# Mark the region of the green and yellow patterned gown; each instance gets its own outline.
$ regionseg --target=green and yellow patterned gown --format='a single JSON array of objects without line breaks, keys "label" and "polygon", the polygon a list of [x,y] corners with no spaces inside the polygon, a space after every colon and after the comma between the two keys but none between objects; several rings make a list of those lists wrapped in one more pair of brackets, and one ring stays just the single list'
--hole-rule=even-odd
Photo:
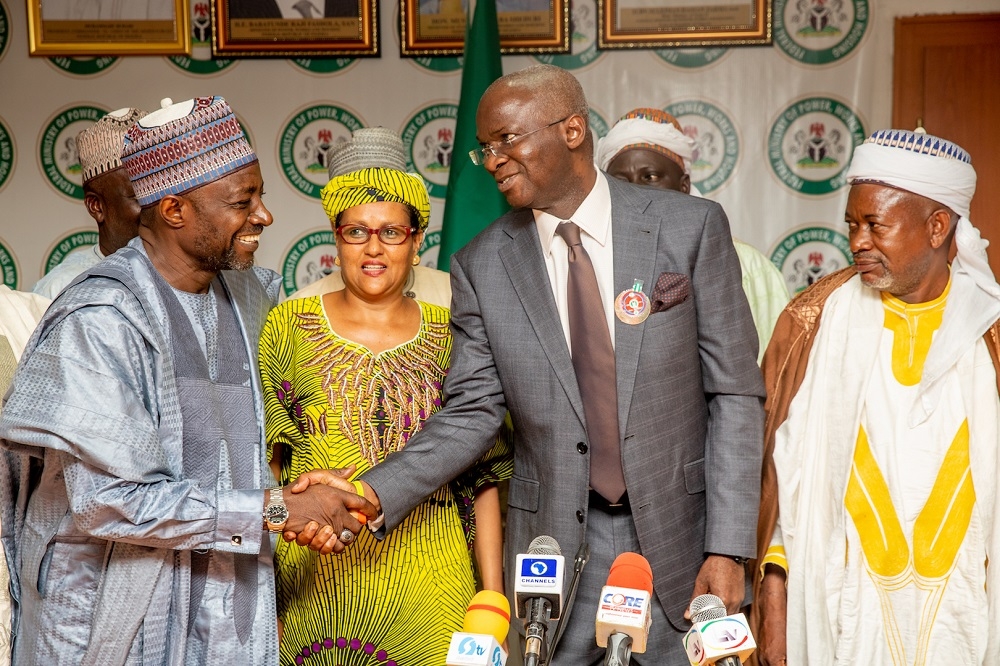
[{"label": "green and yellow patterned gown", "polygon": [[[279,539],[275,558],[279,617],[284,621],[280,663],[325,666],[439,666],[444,663],[451,632],[460,631],[466,607],[475,590],[468,544],[474,536],[473,495],[479,485],[509,476],[513,464],[509,443],[499,442],[477,467],[428,498],[380,543],[367,529],[342,554],[325,556]],[[288,484],[306,470],[357,465],[358,475],[400,449],[441,404],[441,388],[450,362],[449,310],[421,302],[422,323],[416,338],[374,356],[366,347],[338,336],[331,328],[319,296],[285,302],[271,311],[261,336],[260,357],[268,445],[283,444],[280,483]]]}]

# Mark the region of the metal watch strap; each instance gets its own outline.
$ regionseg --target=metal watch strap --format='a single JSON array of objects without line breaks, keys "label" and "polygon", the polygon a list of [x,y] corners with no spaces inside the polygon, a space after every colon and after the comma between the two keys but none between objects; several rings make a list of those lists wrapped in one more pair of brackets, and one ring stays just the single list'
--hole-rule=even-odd
[{"label": "metal watch strap", "polygon": [[279,486],[269,489],[268,502],[263,512],[264,528],[267,531],[280,531],[280,529],[273,527],[269,517],[272,507],[279,507],[284,510],[286,520],[281,523],[274,523],[274,525],[279,525],[283,528],[288,516],[287,507],[283,495],[283,488]]}]

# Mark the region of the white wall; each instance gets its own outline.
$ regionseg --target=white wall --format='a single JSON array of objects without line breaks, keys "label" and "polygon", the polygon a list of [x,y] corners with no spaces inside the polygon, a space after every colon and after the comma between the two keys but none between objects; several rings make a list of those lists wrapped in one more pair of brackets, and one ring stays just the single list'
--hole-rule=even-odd
[{"label": "white wall", "polygon": [[[310,232],[329,228],[317,199],[302,195],[282,173],[279,157],[283,132],[298,110],[324,102],[345,110],[365,125],[382,125],[404,132],[421,110],[431,108],[420,127],[414,121],[417,165],[431,181],[446,182],[446,171],[429,171],[420,150],[425,139],[453,126],[444,104],[458,104],[460,71],[437,72],[399,56],[398,2],[381,2],[382,58],[357,60],[330,74],[314,74],[286,60],[242,60],[212,75],[191,75],[162,57],[122,57],[102,71],[87,75],[66,73],[45,58],[28,58],[25,3],[20,0],[0,0],[8,19],[6,45],[0,57],[0,122],[13,137],[14,157],[11,172],[0,187],[0,245],[16,258],[19,288],[30,289],[57,241],[73,231],[94,228],[80,200],[60,194],[44,175],[40,154],[47,126],[64,108],[91,105],[110,110],[129,105],[154,110],[163,96],[181,100],[197,95],[219,94],[227,98],[248,130],[260,157],[267,195],[265,199],[276,221],[264,234],[258,262],[281,271],[292,244]],[[707,103],[722,111],[731,122],[739,147],[732,173],[708,195],[721,202],[729,213],[735,235],[770,253],[795,227],[821,225],[820,231],[787,243],[791,253],[776,257],[792,280],[792,259],[815,257],[817,273],[845,260],[829,230],[841,231],[845,188],[824,192],[849,158],[852,145],[847,135],[827,145],[838,164],[829,168],[798,169],[822,193],[806,194],[781,183],[768,159],[768,139],[772,127],[796,101],[812,97],[832,100],[843,121],[858,118],[865,134],[888,125],[891,115],[893,18],[921,13],[1000,11],[1000,0],[843,0],[843,12],[850,17],[868,11],[870,17],[858,46],[840,58],[819,66],[799,63],[776,46],[729,49],[708,65],[691,68],[666,62],[678,53],[659,55],[654,51],[591,52],[592,62],[575,70],[594,108],[607,124],[635,106],[666,107],[686,100]],[[594,0],[574,0],[579,37],[573,46],[577,55],[594,42]],[[829,139],[838,119],[822,113],[799,118],[779,146],[787,151],[794,130],[822,123]],[[724,138],[707,118],[688,113],[681,122],[713,137],[720,148]],[[335,137],[348,133],[344,123],[308,123],[306,130],[315,134],[325,124]],[[528,56],[504,57],[504,71],[512,71],[537,62]],[[302,282],[307,261],[319,264],[326,249],[308,250],[295,279]],[[717,168],[726,150],[719,150],[695,176],[696,183]],[[444,198],[432,198],[432,230],[439,225]],[[699,52],[679,52],[681,60],[699,57]],[[84,121],[64,130],[67,135],[87,125]],[[437,251],[431,246],[424,256],[431,263]],[[827,39],[830,49],[844,36]],[[4,171],[0,140],[0,178]],[[793,162],[802,155],[784,157]]]}]

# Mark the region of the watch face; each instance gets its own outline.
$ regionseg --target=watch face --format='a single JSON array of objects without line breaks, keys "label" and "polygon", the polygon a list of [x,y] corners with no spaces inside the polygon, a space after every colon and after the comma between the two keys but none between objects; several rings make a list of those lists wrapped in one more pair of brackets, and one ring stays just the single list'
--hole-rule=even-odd
[{"label": "watch face", "polygon": [[288,520],[289,512],[285,506],[274,504],[266,506],[265,515],[265,520],[270,525],[282,525]]}]

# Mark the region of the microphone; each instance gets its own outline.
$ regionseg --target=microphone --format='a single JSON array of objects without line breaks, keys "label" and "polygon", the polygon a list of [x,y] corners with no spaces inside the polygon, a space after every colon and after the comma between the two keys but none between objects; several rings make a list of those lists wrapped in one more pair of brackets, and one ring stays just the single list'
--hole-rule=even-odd
[{"label": "microphone", "polygon": [[525,622],[526,642],[524,666],[538,666],[545,649],[545,636],[550,619],[559,619],[562,608],[563,576],[565,565],[558,543],[550,536],[538,536],[529,544],[528,554],[519,554],[516,559],[515,598],[517,617]]},{"label": "microphone", "polygon": [[471,600],[463,622],[462,631],[453,634],[446,660],[446,666],[505,666],[508,656],[501,644],[507,637],[510,621],[510,606],[505,596],[495,591],[484,590],[477,593]]},{"label": "microphone", "polygon": [[607,581],[601,592],[601,598],[596,617],[596,636],[598,646],[607,648],[604,666],[625,666],[629,663],[632,652],[644,654],[651,621],[650,609],[653,586],[651,568],[646,558],[636,553],[626,552],[619,555],[612,564]]},{"label": "microphone", "polygon": [[741,613],[733,615],[728,615],[723,601],[715,595],[706,594],[696,597],[690,604],[693,625],[683,639],[685,650],[692,666],[740,666],[757,648],[745,616]]}]

